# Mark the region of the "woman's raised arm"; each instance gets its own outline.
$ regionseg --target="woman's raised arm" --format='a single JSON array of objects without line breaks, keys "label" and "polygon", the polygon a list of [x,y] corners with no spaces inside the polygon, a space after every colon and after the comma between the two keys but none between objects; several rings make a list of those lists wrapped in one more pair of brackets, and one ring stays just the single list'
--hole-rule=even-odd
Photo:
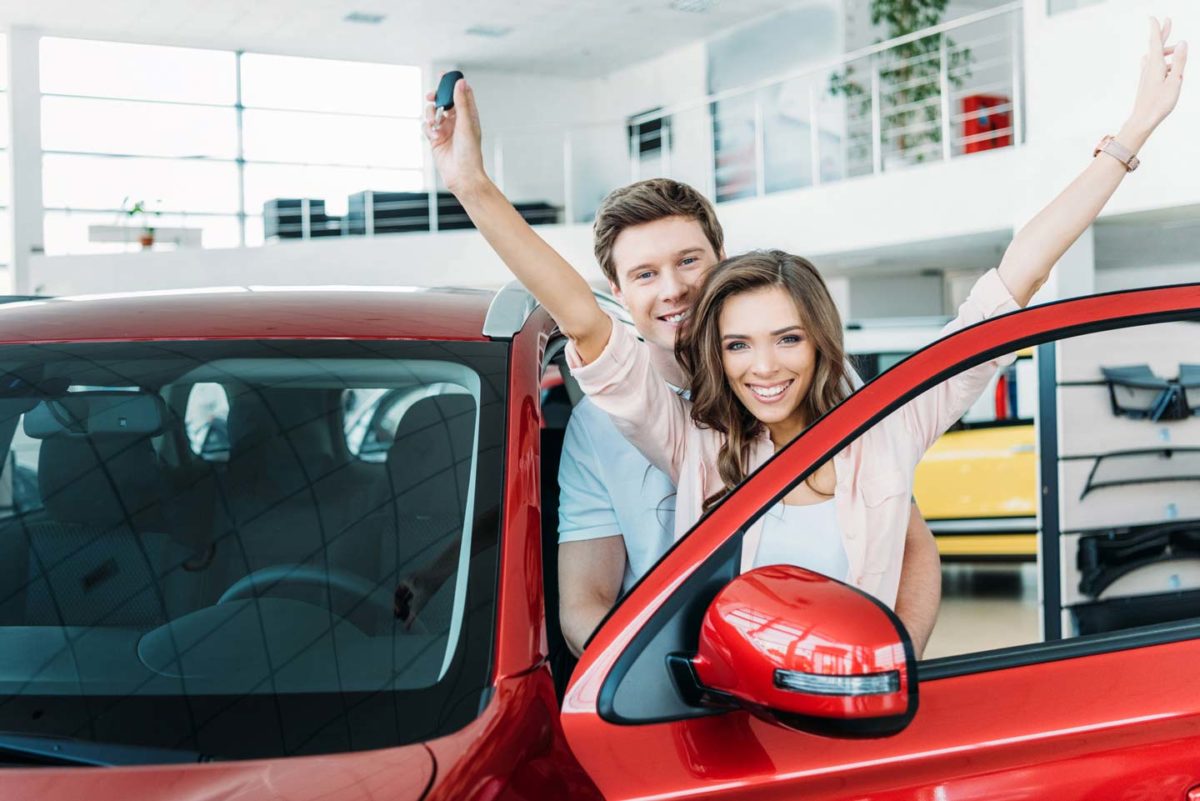
[{"label": "woman's raised arm", "polygon": [[[1036,291],[1045,283],[1053,266],[1082,233],[1091,225],[1127,173],[1126,165],[1108,153],[1100,153],[1072,183],[1032,220],[1019,231],[1006,251],[998,270],[1002,280],[1020,306],[1026,306]],[[1175,46],[1165,46],[1171,25],[1168,18],[1161,27],[1156,19],[1151,18],[1147,52],[1143,59],[1141,77],[1133,112],[1114,138],[1116,143],[1136,155],[1155,129],[1173,110],[1179,97],[1187,56],[1187,45],[1184,41]]]},{"label": "woman's raised arm", "polygon": [[464,79],[459,79],[454,86],[454,107],[435,125],[432,92],[427,97],[424,129],[432,148],[435,163],[448,189],[456,196],[479,231],[512,272],[549,312],[565,335],[573,341],[581,358],[588,364],[600,355],[611,336],[612,320],[599,307],[590,288],[582,276],[536,233],[488,177],[483,166],[479,118],[473,92]]}]

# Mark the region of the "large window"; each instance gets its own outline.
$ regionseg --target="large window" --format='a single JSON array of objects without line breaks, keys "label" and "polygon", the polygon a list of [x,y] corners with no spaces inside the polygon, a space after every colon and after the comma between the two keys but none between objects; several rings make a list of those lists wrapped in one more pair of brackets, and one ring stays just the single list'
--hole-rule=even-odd
[{"label": "large window", "polygon": [[11,179],[9,173],[8,147],[10,130],[7,92],[8,84],[7,67],[7,38],[0,33],[0,268],[7,277],[12,250],[11,235],[11,225],[9,214]]},{"label": "large window", "polygon": [[[50,254],[109,252],[139,249],[143,228],[155,228],[159,242],[181,241],[213,247],[262,244],[264,237],[264,206],[274,199],[322,199],[330,216],[345,215],[350,195],[364,191],[409,191],[423,188],[420,130],[421,72],[413,67],[45,37],[41,43],[43,182],[46,250]],[[149,211],[143,215],[126,213],[139,202]]]}]

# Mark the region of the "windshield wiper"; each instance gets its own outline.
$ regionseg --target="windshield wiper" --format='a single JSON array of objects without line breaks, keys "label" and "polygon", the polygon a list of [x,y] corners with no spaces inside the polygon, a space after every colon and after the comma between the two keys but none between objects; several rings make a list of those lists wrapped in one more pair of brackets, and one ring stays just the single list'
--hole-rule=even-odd
[{"label": "windshield wiper", "polygon": [[198,752],[119,743],[106,743],[72,737],[18,732],[0,731],[0,764],[39,765],[55,766],[62,765],[113,766],[194,763],[211,761],[213,757]]}]

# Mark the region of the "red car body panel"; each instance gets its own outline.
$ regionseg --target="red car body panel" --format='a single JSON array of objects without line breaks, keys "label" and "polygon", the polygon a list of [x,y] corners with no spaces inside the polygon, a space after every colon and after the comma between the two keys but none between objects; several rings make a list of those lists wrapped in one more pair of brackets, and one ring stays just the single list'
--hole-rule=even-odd
[{"label": "red car body panel", "polygon": [[492,293],[472,290],[428,290],[381,287],[373,290],[335,291],[231,288],[221,292],[149,293],[24,301],[0,305],[0,342],[59,342],[251,339],[386,339],[479,340]]},{"label": "red car body panel", "polygon": [[170,765],[92,769],[82,768],[3,768],[0,772],[0,797],[7,799],[36,799],[40,801],[125,801],[154,798],[175,801],[213,801],[217,799],[254,799],[258,801],[344,801],[385,798],[397,801],[415,801],[425,794],[434,775],[434,761],[425,745],[412,745],[393,749],[277,760],[261,760],[193,765]]}]

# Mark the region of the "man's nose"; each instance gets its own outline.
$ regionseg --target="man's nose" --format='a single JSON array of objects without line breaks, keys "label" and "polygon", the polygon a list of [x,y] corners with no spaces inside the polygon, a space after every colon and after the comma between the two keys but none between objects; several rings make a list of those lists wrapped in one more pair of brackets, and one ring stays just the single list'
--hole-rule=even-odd
[{"label": "man's nose", "polygon": [[686,285],[680,279],[676,271],[671,268],[663,270],[660,283],[660,292],[662,300],[679,300],[686,292]]}]

